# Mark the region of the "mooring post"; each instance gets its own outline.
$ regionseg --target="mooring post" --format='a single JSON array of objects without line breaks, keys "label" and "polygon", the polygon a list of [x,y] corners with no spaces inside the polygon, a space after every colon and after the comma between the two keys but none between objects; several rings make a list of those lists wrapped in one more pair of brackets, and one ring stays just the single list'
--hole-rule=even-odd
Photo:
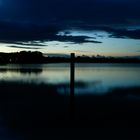
[{"label": "mooring post", "polygon": [[74,120],[75,112],[75,54],[73,53],[71,53],[71,60],[70,64],[71,62],[70,67],[70,119],[73,120]]},{"label": "mooring post", "polygon": [[74,98],[74,93],[75,95],[74,91],[75,93],[75,87],[74,89],[75,83],[75,61],[74,63],[75,59],[75,54],[73,53],[71,53],[71,70],[70,74],[71,72],[70,77],[71,77],[70,86],[71,84],[70,91],[71,89],[70,93],[72,98]]}]

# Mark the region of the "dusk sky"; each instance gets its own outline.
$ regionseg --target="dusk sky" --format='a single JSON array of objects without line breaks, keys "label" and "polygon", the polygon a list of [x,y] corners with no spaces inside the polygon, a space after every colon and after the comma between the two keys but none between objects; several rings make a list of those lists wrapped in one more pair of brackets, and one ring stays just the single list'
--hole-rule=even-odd
[{"label": "dusk sky", "polygon": [[15,52],[24,50],[39,51],[50,54],[68,54],[74,52],[78,55],[92,55],[119,56],[140,56],[140,0],[0,0],[0,52]]}]

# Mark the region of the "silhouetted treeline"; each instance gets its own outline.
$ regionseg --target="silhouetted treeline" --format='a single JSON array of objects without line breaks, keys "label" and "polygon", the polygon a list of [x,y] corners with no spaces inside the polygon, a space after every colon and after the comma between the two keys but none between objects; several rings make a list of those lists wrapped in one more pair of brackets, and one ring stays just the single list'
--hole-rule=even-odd
[{"label": "silhouetted treeline", "polygon": [[23,51],[19,52],[13,53],[0,53],[0,63],[39,63],[43,62],[44,58],[42,53],[37,51],[34,52],[28,51],[29,52]]},{"label": "silhouetted treeline", "polygon": [[[29,52],[23,51],[19,52],[13,53],[0,53],[0,61],[1,65],[3,63],[66,63],[71,61],[70,57],[54,57],[44,56],[43,53],[36,51],[35,52],[27,51]],[[75,62],[78,63],[140,63],[140,58],[136,57],[112,57],[96,56],[91,56],[93,57],[85,56],[78,56],[75,58]]]},{"label": "silhouetted treeline", "polygon": [[130,58],[132,57],[112,57],[98,56],[94,56],[90,57],[86,56],[79,56],[76,58],[76,62],[81,63],[87,63],[85,62],[92,63],[140,63],[140,58],[134,57]]}]

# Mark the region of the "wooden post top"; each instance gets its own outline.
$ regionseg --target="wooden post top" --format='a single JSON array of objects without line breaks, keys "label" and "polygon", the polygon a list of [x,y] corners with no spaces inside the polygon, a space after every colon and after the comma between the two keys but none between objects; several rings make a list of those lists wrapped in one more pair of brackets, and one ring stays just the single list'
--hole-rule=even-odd
[{"label": "wooden post top", "polygon": [[71,53],[71,57],[76,55],[75,54],[75,53]]}]

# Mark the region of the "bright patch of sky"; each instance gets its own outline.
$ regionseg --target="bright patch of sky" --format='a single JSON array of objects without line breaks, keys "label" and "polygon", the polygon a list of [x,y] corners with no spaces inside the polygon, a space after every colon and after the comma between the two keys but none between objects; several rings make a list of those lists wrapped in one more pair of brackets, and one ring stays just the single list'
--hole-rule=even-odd
[{"label": "bright patch of sky", "polygon": [[[137,51],[140,50],[140,40],[131,39],[125,38],[110,38],[109,36],[110,34],[106,32],[102,31],[85,31],[77,30],[79,31],[74,30],[70,31],[68,30],[66,31],[57,33],[59,34],[57,35],[62,35],[70,36],[68,35],[76,36],[80,36],[80,35],[92,37],[94,39],[89,39],[92,40],[100,41],[103,43],[86,43],[75,45],[71,45],[71,49],[72,48],[74,52],[75,49],[77,53],[80,54],[84,53],[90,55],[96,55],[98,54],[108,56],[140,56],[140,52]],[[131,27],[131,29],[135,29],[133,28]]]}]

